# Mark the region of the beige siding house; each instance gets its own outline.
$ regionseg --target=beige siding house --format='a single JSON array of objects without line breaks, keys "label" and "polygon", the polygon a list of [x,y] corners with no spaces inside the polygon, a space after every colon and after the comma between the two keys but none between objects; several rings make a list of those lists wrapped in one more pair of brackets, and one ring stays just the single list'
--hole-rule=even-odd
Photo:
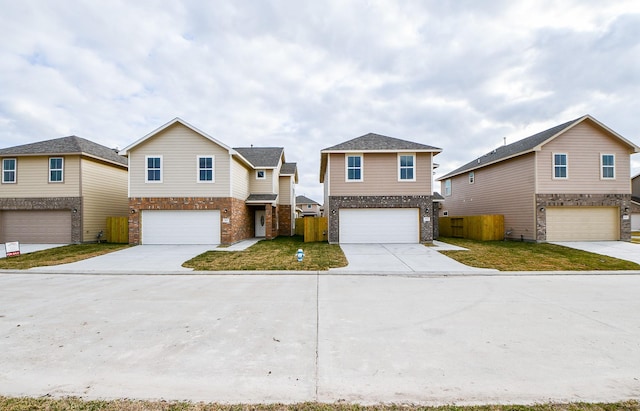
[{"label": "beige siding house", "polygon": [[408,243],[429,242],[433,241],[433,204],[432,181],[433,159],[442,149],[419,143],[370,133],[325,149],[321,151],[320,181],[325,186],[325,213],[328,218],[330,243]]},{"label": "beige siding house", "polygon": [[640,231],[640,173],[632,178],[632,199],[631,206],[632,214],[631,221],[632,227],[632,231],[636,232]]},{"label": "beige siding house", "polygon": [[[289,210],[294,208],[290,197],[280,194],[292,189],[297,180],[297,169],[295,163],[286,163],[282,147],[232,148],[180,119],[176,118],[123,149],[120,153],[129,157],[129,241],[135,244],[231,244],[247,238],[256,237],[273,238],[280,234],[292,235],[292,223]],[[281,188],[282,183],[290,186]]]},{"label": "beige siding house", "polygon": [[0,183],[0,242],[18,241],[24,243],[75,243],[97,241],[97,234],[106,230],[106,218],[112,216],[126,216],[128,212],[127,185],[127,159],[109,148],[76,136],[71,136],[13,147],[0,149],[2,176]]},{"label": "beige siding house", "polygon": [[442,215],[455,216],[490,214],[503,214],[505,219],[505,237],[511,239],[537,241],[598,240],[629,240],[631,195],[630,174],[630,155],[640,150],[637,146],[616,133],[590,116],[586,115],[511,144],[500,147],[439,178],[445,201],[441,211]]},{"label": "beige siding house", "polygon": [[317,202],[303,195],[301,195],[296,197],[296,206],[298,210],[299,217],[305,217],[309,216],[312,217],[321,217],[321,205]]}]

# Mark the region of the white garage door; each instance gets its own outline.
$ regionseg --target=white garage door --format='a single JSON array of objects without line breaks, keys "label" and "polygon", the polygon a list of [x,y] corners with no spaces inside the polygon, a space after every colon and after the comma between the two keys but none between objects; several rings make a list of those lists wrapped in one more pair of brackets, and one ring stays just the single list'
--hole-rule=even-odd
[{"label": "white garage door", "polygon": [[547,228],[547,241],[592,241],[619,240],[620,235],[619,222],[619,209],[616,207],[549,207],[546,214]]},{"label": "white garage door", "polygon": [[217,210],[144,210],[142,213],[142,244],[220,244],[220,212]]},{"label": "white garage door", "polygon": [[369,208],[367,209],[340,209],[339,214],[339,243],[418,243],[420,239],[419,209],[415,208]]},{"label": "white garage door", "polygon": [[50,211],[14,210],[0,212],[0,242],[5,242],[18,241],[22,243],[27,243],[36,244],[40,243],[57,244],[65,244],[71,242],[71,211]]},{"label": "white garage door", "polygon": [[640,231],[640,214],[632,214],[631,217],[631,226],[632,231]]}]

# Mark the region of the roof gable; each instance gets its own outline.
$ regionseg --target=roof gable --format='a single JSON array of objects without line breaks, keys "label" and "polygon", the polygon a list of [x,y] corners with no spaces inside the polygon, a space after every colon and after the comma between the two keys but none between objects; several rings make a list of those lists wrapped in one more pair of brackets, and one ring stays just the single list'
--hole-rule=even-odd
[{"label": "roof gable", "polygon": [[223,148],[228,151],[233,153],[233,149],[206,133],[196,128],[180,118],[177,117],[169,122],[161,126],[155,130],[139,139],[130,145],[121,150],[120,153],[123,155],[128,155],[128,152],[138,146],[159,134],[174,125],[179,124],[189,129],[207,139]]},{"label": "roof gable", "polygon": [[567,122],[504,146],[499,147],[484,155],[475,159],[437,179],[442,180],[460,174],[477,169],[534,151],[539,151],[543,145],[556,138],[577,125],[585,121],[589,121],[600,129],[618,139],[631,148],[636,152],[640,151],[640,148],[613,131],[589,115],[584,116]]},{"label": "roof gable", "polygon": [[362,151],[400,151],[404,150],[438,152],[443,150],[432,146],[377,134],[373,133],[368,134],[352,139],[334,146],[323,149],[322,152]]},{"label": "roof gable", "polygon": [[0,156],[23,156],[46,155],[61,155],[68,154],[84,155],[112,163],[124,166],[128,164],[127,158],[120,155],[113,149],[107,147],[83,138],[76,136],[67,136],[18,146],[0,149]]},{"label": "roof gable", "polygon": [[300,196],[296,196],[296,204],[309,204],[320,205],[319,203],[303,195],[298,195]]},{"label": "roof gable", "polygon": [[284,148],[280,147],[246,147],[242,148],[234,148],[234,150],[244,158],[255,168],[277,168],[281,159],[284,161],[283,154],[284,156]]}]

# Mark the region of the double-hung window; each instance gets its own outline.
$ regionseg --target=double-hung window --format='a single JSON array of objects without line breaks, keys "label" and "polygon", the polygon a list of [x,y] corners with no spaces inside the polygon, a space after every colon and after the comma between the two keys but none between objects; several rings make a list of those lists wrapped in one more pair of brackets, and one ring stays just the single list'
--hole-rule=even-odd
[{"label": "double-hung window", "polygon": [[567,154],[563,153],[553,153],[553,179],[568,179],[568,161]]},{"label": "double-hung window", "polygon": [[198,156],[197,161],[198,159],[198,182],[212,183],[215,181],[214,176],[214,160],[213,156]]},{"label": "double-hung window", "polygon": [[346,181],[363,181],[363,159],[362,155],[346,155]]},{"label": "double-hung window", "polygon": [[11,159],[2,159],[2,183],[16,183],[16,170],[17,160],[13,158]]},{"label": "double-hung window", "polygon": [[146,164],[146,168],[145,181],[155,183],[162,183],[162,156],[145,156]]},{"label": "double-hung window", "polygon": [[451,196],[452,190],[452,184],[451,179],[447,179],[444,183],[444,195],[447,196]]},{"label": "double-hung window", "polygon": [[398,154],[398,163],[399,167],[398,176],[399,181],[415,181],[415,155],[411,154]]},{"label": "double-hung window", "polygon": [[64,159],[61,157],[50,157],[49,160],[49,182],[64,182]]},{"label": "double-hung window", "polygon": [[615,154],[601,154],[601,179],[615,179]]}]

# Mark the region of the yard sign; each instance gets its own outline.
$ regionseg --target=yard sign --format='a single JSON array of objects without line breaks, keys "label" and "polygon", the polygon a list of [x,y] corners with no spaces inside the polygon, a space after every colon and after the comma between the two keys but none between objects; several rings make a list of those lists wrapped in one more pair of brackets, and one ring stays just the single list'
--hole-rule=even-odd
[{"label": "yard sign", "polygon": [[19,242],[7,242],[5,244],[6,257],[19,256],[20,254],[20,249]]}]

